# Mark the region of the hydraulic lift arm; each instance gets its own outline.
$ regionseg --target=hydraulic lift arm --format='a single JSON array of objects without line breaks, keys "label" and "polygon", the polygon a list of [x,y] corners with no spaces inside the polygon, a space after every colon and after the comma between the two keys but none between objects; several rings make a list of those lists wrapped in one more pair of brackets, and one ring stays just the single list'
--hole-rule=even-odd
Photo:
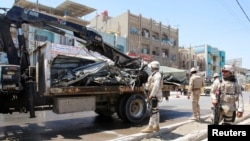
[{"label": "hydraulic lift arm", "polygon": [[8,18],[11,23],[22,23],[20,24],[26,23],[30,25],[44,29],[46,29],[59,34],[63,35],[65,34],[64,30],[68,30],[73,32],[74,36],[84,40],[87,42],[86,46],[89,50],[96,51],[112,60],[116,59],[117,58],[119,59],[120,63],[125,63],[130,62],[132,58],[123,53],[122,53],[115,49],[111,46],[103,42],[102,37],[101,35],[92,29],[90,29],[86,27],[64,19],[64,17],[52,15],[47,13],[43,13],[31,10],[16,6],[13,6],[7,13],[7,20]]}]

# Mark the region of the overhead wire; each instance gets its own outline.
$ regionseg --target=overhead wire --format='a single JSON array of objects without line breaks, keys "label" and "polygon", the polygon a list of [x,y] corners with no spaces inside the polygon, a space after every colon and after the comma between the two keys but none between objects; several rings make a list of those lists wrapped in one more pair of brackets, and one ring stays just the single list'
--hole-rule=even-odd
[{"label": "overhead wire", "polygon": [[250,20],[248,16],[241,5],[238,0],[236,0],[237,3],[246,17],[250,23]]},{"label": "overhead wire", "polygon": [[[247,3],[243,0],[241,0],[241,6],[243,2],[245,9],[250,9],[250,8]],[[247,0],[247,1],[248,1],[249,0]]]},{"label": "overhead wire", "polygon": [[[241,20],[238,12],[238,15],[236,11],[235,11],[238,6],[234,4],[236,3],[234,1],[220,0],[221,1],[217,1],[223,8],[232,18],[226,19],[223,20],[229,20],[229,21],[225,23],[234,27],[228,30],[223,32],[225,34],[230,34],[234,32],[242,31],[246,31],[246,29],[250,28],[244,24],[243,23],[242,18]],[[240,13],[241,15],[241,12]],[[239,25],[241,26],[238,26]]]},{"label": "overhead wire", "polygon": [[218,1],[225,10],[233,17],[238,24],[242,24],[241,23],[239,18],[233,9],[232,4],[228,3],[230,1],[225,0],[223,1]]}]

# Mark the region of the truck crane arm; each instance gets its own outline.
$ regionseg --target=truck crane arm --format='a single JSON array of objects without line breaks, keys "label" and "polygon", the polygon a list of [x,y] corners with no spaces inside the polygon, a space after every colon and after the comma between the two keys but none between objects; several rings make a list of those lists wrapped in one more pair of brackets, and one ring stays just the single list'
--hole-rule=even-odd
[{"label": "truck crane arm", "polygon": [[[96,51],[112,60],[119,58],[119,60],[121,64],[129,62],[134,59],[122,53],[115,49],[111,46],[106,43],[103,42],[102,37],[101,35],[92,29],[90,29],[85,26],[80,25],[70,21],[66,20],[66,18],[59,16],[57,16],[46,13],[39,12],[16,6],[15,5],[7,12],[6,17],[11,23],[15,23],[17,26],[17,28],[21,28],[21,24],[25,23],[39,28],[46,29],[53,32],[63,35],[65,34],[65,30],[67,30],[72,31],[75,37],[82,39],[86,41],[87,46],[86,46],[89,50]],[[140,67],[140,63],[139,61],[136,67]]]}]

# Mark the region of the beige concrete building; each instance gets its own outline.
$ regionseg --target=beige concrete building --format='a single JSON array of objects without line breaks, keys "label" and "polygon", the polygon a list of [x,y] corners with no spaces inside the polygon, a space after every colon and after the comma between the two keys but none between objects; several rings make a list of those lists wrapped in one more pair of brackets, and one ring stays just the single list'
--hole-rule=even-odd
[{"label": "beige concrete building", "polygon": [[179,64],[178,55],[179,37],[178,33],[178,29],[174,29],[169,26],[162,25],[162,22],[157,22],[150,18],[146,18],[141,15],[137,15],[133,14],[128,10],[128,11],[116,17],[112,18],[108,16],[108,12],[106,11],[103,12],[90,21],[89,27],[97,30],[98,31],[109,33],[114,33],[120,36],[127,38],[127,45],[126,52],[131,53],[149,56],[152,60],[157,60],[163,65],[178,68],[178,62]]},{"label": "beige concrete building", "polygon": [[193,47],[185,48],[181,47],[180,46],[178,55],[179,59],[179,69],[182,69],[189,70],[193,67],[196,67],[199,71],[200,72],[204,72],[205,70],[205,63],[206,65],[204,54],[197,54],[194,49]]}]

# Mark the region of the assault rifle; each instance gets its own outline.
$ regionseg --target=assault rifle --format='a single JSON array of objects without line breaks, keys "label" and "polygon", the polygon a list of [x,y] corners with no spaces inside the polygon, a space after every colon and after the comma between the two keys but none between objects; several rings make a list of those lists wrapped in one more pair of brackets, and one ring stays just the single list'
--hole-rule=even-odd
[{"label": "assault rifle", "polygon": [[[216,95],[217,103],[214,107],[213,111],[214,117],[213,121],[213,125],[219,125],[220,116],[221,108],[220,100],[221,94],[221,85],[220,86],[218,91],[216,91]],[[221,82],[220,80],[220,85],[221,83]]]},{"label": "assault rifle", "polygon": [[146,95],[146,100],[149,112],[149,115],[153,114],[152,113],[152,107],[151,102],[149,98],[149,92],[146,87],[145,85],[147,84],[143,84],[143,90],[145,97]]}]

